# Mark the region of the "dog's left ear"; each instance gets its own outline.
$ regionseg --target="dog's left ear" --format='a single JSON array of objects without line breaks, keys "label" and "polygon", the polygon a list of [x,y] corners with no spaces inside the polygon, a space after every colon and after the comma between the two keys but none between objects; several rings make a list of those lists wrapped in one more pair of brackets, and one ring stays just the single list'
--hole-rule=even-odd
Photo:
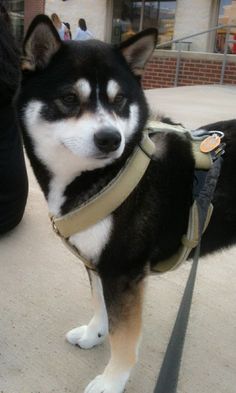
[{"label": "dog's left ear", "polygon": [[151,56],[156,46],[158,33],[157,29],[153,28],[149,28],[137,34],[125,41],[120,44],[119,48],[135,75],[140,76],[142,75],[145,66],[147,62]]},{"label": "dog's left ear", "polygon": [[37,15],[34,19],[29,27],[28,31],[24,40],[23,49],[22,63],[21,67],[23,71],[25,70],[32,71],[45,68],[49,63],[52,57],[60,48],[62,43],[58,33],[49,17],[45,15]]}]

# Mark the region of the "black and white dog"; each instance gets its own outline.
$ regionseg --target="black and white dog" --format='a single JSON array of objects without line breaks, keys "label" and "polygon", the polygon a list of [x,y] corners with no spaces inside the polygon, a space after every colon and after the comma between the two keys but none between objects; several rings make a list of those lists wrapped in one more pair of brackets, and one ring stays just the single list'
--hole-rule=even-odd
[{"label": "black and white dog", "polygon": [[[145,65],[155,48],[157,33],[155,29],[149,29],[136,35],[117,47],[95,40],[84,42],[62,42],[47,16],[38,16],[32,23],[25,38],[22,64],[23,74],[21,90],[18,99],[18,110],[26,149],[36,176],[48,203],[50,213],[59,216],[68,213],[110,182],[123,166],[140,141],[148,116],[148,109],[140,84],[140,79]],[[189,209],[192,203],[192,193],[194,174],[194,159],[189,141],[174,134],[167,134],[161,138],[156,158],[149,166],[142,180],[122,205],[107,217],[83,232],[70,236],[70,241],[81,253],[95,264],[99,274],[89,272],[95,309],[95,314],[88,325],[73,329],[67,335],[68,341],[83,348],[90,348],[102,342],[109,332],[111,348],[111,358],[102,375],[97,376],[85,389],[85,393],[122,393],[136,360],[141,332],[142,306],[144,290],[144,279],[148,271],[147,262],[154,264],[171,256],[179,247],[182,235],[186,232]],[[227,145],[222,172],[215,195],[213,217],[203,241],[203,253],[232,244],[236,239],[236,120],[205,127],[209,129],[220,129],[224,131]]]}]

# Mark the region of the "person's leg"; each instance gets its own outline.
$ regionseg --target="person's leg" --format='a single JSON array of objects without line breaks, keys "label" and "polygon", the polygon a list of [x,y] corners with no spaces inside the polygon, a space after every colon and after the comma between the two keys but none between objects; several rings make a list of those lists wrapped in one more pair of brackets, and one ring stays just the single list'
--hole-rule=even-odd
[{"label": "person's leg", "polygon": [[28,192],[28,182],[24,157],[22,144],[21,140],[14,116],[14,112],[11,106],[10,106],[1,111],[0,116],[0,234],[4,234],[18,225],[22,218],[24,213]]},{"label": "person's leg", "polygon": [[3,234],[15,227],[21,220],[24,212],[28,191],[28,184],[25,164],[22,145],[16,120],[13,105],[14,97],[20,82],[20,52],[12,33],[10,19],[6,8],[8,2],[0,1],[0,99],[0,234]]}]

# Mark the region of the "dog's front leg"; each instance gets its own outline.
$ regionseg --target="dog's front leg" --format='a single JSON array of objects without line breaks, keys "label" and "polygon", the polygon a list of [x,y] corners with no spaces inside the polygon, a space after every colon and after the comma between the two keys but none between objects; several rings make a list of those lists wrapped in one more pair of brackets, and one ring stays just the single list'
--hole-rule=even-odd
[{"label": "dog's front leg", "polygon": [[108,333],[108,322],[107,313],[104,300],[102,284],[98,274],[88,269],[88,273],[90,281],[92,294],[92,298],[94,310],[94,315],[88,325],[81,326],[73,329],[67,333],[66,338],[71,344],[78,345],[82,348],[87,349],[102,343]]},{"label": "dog's front leg", "polygon": [[103,279],[104,296],[108,312],[109,324],[109,333],[111,348],[111,357],[109,362],[102,375],[97,376],[85,389],[85,393],[122,393],[124,389],[132,368],[136,362],[138,353],[138,347],[141,334],[142,306],[143,300],[144,284],[143,279],[139,279],[131,281],[123,277],[115,280]]}]

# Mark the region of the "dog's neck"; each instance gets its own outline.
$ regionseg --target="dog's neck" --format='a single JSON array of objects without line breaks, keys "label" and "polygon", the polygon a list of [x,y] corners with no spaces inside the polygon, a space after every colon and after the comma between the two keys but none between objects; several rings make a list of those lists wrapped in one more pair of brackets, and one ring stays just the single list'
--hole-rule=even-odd
[{"label": "dog's neck", "polygon": [[50,213],[57,215],[65,214],[77,207],[102,190],[117,174],[126,161],[122,160],[106,167],[91,171],[87,171],[79,173],[75,176],[61,177],[63,176],[52,176],[49,183],[49,191],[47,200]]},{"label": "dog's neck", "polygon": [[138,135],[136,139],[132,144],[128,144],[122,156],[117,160],[109,165],[91,170],[85,170],[81,167],[73,170],[65,171],[53,171],[49,168],[37,156],[28,136],[24,134],[25,146],[33,168],[36,177],[43,192],[48,204],[49,212],[54,215],[63,215],[74,209],[103,189],[117,174],[125,164],[127,160],[132,153],[140,138]]}]

